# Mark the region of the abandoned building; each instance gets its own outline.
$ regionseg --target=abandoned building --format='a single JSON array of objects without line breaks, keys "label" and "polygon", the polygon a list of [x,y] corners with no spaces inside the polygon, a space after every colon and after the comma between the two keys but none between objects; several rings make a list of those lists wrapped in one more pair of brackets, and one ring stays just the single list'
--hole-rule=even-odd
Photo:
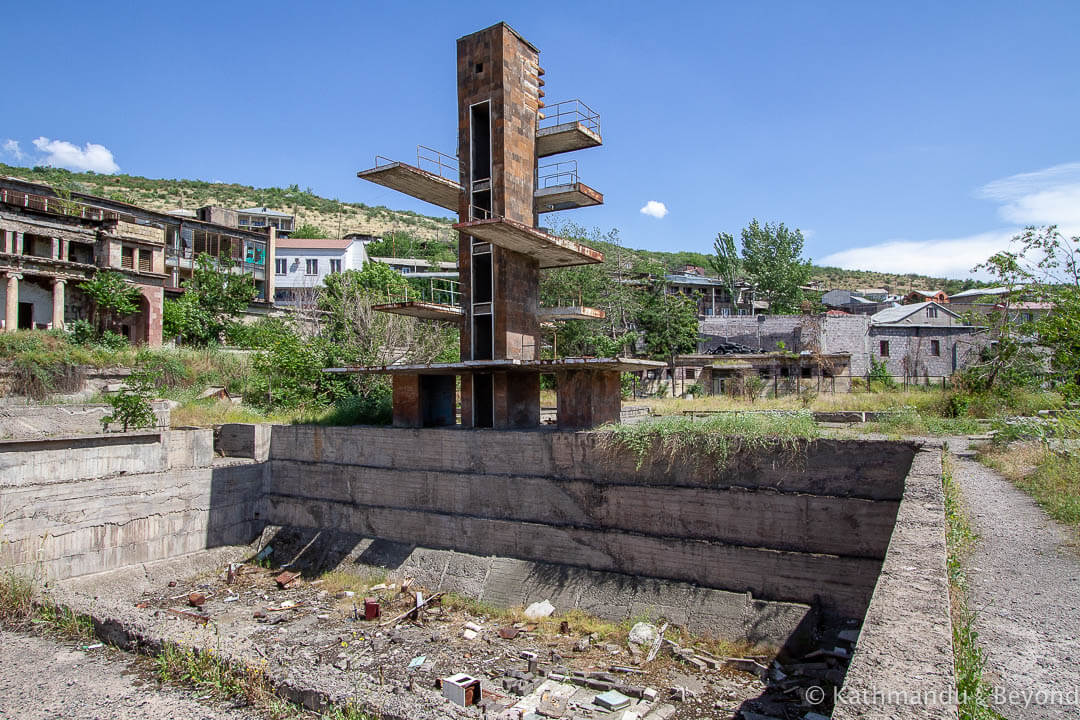
[{"label": "abandoned building", "polygon": [[[461,323],[461,362],[430,365],[330,369],[341,372],[386,373],[393,376],[393,424],[408,427],[455,425],[459,382],[462,427],[527,428],[540,426],[540,373],[555,374],[558,386],[558,426],[589,427],[620,419],[620,373],[660,365],[649,361],[620,358],[571,358],[539,360],[540,323],[554,311],[562,317],[573,310],[539,308],[539,269],[602,262],[602,253],[536,228],[540,213],[597,205],[604,196],[579,181],[576,163],[539,166],[538,160],[601,145],[600,116],[578,99],[545,107],[539,50],[503,22],[457,40],[458,150],[456,158],[420,146],[416,167],[377,156],[375,168],[359,172],[358,176],[458,213],[460,305],[411,300],[387,304],[384,311]],[[578,316],[593,317],[578,307]]]},{"label": "abandoned building", "polygon": [[[716,362],[713,352],[721,343],[737,343],[749,347],[755,354],[780,352],[808,357],[832,357],[828,367],[809,368],[810,378],[822,377],[821,390],[842,392],[850,389],[852,378],[865,378],[871,369],[871,360],[883,362],[893,378],[910,383],[939,382],[974,361],[988,341],[984,327],[967,324],[961,316],[935,301],[888,308],[872,315],[852,315],[828,313],[817,315],[760,315],[756,317],[714,317],[701,320],[699,352]],[[696,368],[695,374],[700,373],[708,363],[694,364],[690,361],[684,366]],[[776,365],[778,381],[773,386],[783,388],[781,367]],[[806,378],[807,367],[799,366],[799,378]],[[659,373],[658,381],[672,382],[670,377]],[[676,373],[675,384],[686,382]],[[711,387],[703,384],[704,392],[711,392]],[[850,359],[845,363],[840,360],[845,356]],[[763,359],[759,362],[774,367]]]},{"label": "abandoned building", "polygon": [[166,282],[164,235],[163,229],[139,223],[137,218],[58,197],[50,191],[45,194],[27,192],[24,188],[48,191],[43,187],[5,178],[0,180],[0,269],[6,280],[0,288],[5,310],[0,325],[9,332],[19,329],[63,329],[68,321],[88,318],[89,303],[77,285],[88,279],[103,267],[120,273],[140,291],[139,311],[133,316],[120,319],[120,331],[134,342],[160,345],[162,337],[162,313],[163,289]]},{"label": "abandoned building", "polygon": [[740,281],[736,289],[736,296],[733,298],[730,290],[724,282],[718,278],[706,276],[703,272],[684,272],[668,274],[664,276],[665,288],[668,293],[696,296],[697,300],[699,318],[715,316],[744,315],[751,315],[768,311],[768,301],[755,299],[754,286],[746,281]]},{"label": "abandoned building", "polygon": [[652,369],[642,372],[636,391],[641,394],[702,395],[726,395],[734,397],[774,397],[806,391],[821,392],[848,392],[851,388],[850,353],[821,354],[774,352],[722,355],[697,353],[675,356],[674,367]]},{"label": "abandoned building", "polygon": [[49,186],[16,178],[0,178],[0,231],[3,235],[2,249],[6,276],[3,326],[6,330],[63,328],[65,321],[88,318],[89,306],[76,284],[90,277],[100,268],[119,271],[143,293],[143,307],[136,315],[121,320],[120,329],[132,342],[159,345],[162,340],[162,313],[164,297],[183,293],[183,282],[191,276],[196,256],[205,253],[217,258],[230,258],[235,272],[249,276],[258,293],[255,304],[268,306],[267,298],[273,298],[273,275],[265,272],[267,264],[273,262],[275,230],[253,232],[213,222],[152,211],[131,204],[77,192],[62,198]]}]

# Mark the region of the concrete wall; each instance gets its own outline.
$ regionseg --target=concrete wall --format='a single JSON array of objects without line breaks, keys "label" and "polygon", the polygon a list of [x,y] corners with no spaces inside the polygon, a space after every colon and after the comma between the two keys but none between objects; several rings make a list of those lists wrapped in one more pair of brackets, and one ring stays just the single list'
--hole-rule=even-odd
[{"label": "concrete wall", "polygon": [[255,511],[265,465],[241,461],[213,461],[211,430],[190,430],[155,433],[136,433],[28,442],[0,442],[0,565],[42,574],[47,579],[62,579],[187,554],[215,546],[248,543],[258,532]]},{"label": "concrete wall", "polygon": [[428,547],[679,581],[777,600],[820,604],[827,613],[859,617],[869,601],[914,450],[911,444],[821,440],[798,452],[757,451],[741,453],[724,470],[692,458],[654,459],[638,468],[636,455],[607,450],[599,433],[526,433],[292,426],[273,428],[269,480],[259,514],[269,524],[335,528],[360,535]]}]

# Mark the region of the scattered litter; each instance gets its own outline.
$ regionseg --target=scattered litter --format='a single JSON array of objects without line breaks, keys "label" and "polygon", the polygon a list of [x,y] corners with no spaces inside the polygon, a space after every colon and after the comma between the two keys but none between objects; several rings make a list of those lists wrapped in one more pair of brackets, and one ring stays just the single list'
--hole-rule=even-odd
[{"label": "scattered litter", "polygon": [[206,597],[204,594],[196,592],[192,592],[187,595],[187,600],[190,605],[194,607],[202,607],[206,601]]},{"label": "scattered litter", "polygon": [[273,552],[273,547],[267,544],[255,557],[256,562],[260,562],[268,558]]},{"label": "scattered litter", "polygon": [[408,666],[410,668],[417,668],[422,666],[426,660],[426,655],[415,656],[409,663]]},{"label": "scattered litter", "polygon": [[465,673],[459,673],[441,680],[441,687],[444,697],[456,704],[463,707],[479,703],[481,692],[481,681]]},{"label": "scattered litter", "polygon": [[469,628],[464,628],[462,632],[462,637],[467,640],[473,640],[478,636],[478,632]]},{"label": "scattered litter", "polygon": [[840,641],[848,642],[853,644],[857,642],[861,631],[857,630],[846,629],[839,632],[837,636]]},{"label": "scattered litter", "polygon": [[509,640],[517,637],[520,632],[518,628],[511,626],[507,626],[505,627],[499,628],[498,633],[501,638]]},{"label": "scattered litter", "polygon": [[610,711],[614,711],[622,709],[626,707],[631,703],[631,699],[617,690],[609,690],[605,692],[597,695],[594,700],[595,705]]},{"label": "scattered litter", "polygon": [[85,651],[97,649],[104,647],[104,643],[96,643],[89,645],[82,646],[82,650],[87,650]]},{"label": "scattered litter", "polygon": [[231,602],[235,602],[239,600],[240,599],[238,595],[233,595],[235,596],[230,596],[226,597],[221,601],[226,603]]},{"label": "scattered litter", "polygon": [[196,614],[188,611],[170,608],[166,611],[172,614],[190,620],[199,624],[204,625],[208,623],[209,618],[205,616]]},{"label": "scattered litter", "polygon": [[279,574],[275,579],[275,581],[280,588],[285,589],[290,587],[300,576],[299,572],[286,571]]},{"label": "scattered litter", "polygon": [[538,602],[534,603],[527,607],[524,612],[525,617],[535,620],[544,618],[549,616],[554,612],[555,608],[548,600]]},{"label": "scattered litter", "polygon": [[388,585],[384,583],[381,583],[374,586],[369,589],[372,592],[376,592],[382,590],[388,589]]},{"label": "scattered litter", "polygon": [[376,597],[366,597],[364,600],[364,614],[365,620],[371,621],[377,619],[381,613],[379,602]]},{"label": "scattered litter", "polygon": [[641,622],[637,622],[631,629],[628,635],[628,642],[632,645],[651,645],[655,643],[659,634],[656,626],[649,623]]}]

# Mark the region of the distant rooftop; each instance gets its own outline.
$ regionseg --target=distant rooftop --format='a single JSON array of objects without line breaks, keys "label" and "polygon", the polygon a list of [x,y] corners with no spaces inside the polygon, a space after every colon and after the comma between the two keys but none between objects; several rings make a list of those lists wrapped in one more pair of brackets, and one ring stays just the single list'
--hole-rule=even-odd
[{"label": "distant rooftop", "polygon": [[[969,298],[987,296],[1003,295],[1008,293],[1009,289],[1005,287],[992,287],[988,288],[975,288],[960,292],[950,295],[950,299],[963,298]],[[1018,285],[1018,289],[1022,287]]]},{"label": "distant rooftop", "polygon": [[887,324],[899,322],[913,314],[917,313],[929,306],[933,305],[941,311],[945,312],[955,317],[960,316],[939,303],[932,301],[905,305],[900,305],[882,310],[869,317],[873,324]]},{"label": "distant rooftop", "polygon": [[254,207],[236,210],[238,213],[253,214],[258,214],[279,217],[292,217],[292,215],[264,207]]}]

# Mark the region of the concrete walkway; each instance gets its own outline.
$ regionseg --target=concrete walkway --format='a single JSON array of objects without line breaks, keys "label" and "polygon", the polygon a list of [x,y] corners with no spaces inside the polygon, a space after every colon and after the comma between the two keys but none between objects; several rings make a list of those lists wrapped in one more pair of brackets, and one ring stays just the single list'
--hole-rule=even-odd
[{"label": "concrete walkway", "polygon": [[37,720],[126,720],[134,718],[189,720],[259,720],[252,711],[201,702],[191,691],[169,687],[158,689],[156,681],[140,678],[141,672],[133,670],[130,657],[121,651],[108,648],[83,650],[76,644],[18,632],[0,631],[0,719]]},{"label": "concrete walkway", "polygon": [[1048,517],[1027,494],[1016,488],[1001,475],[976,461],[964,438],[952,438],[948,442],[953,455],[954,476],[962,492],[968,515],[979,539],[966,567],[980,644],[988,654],[987,678],[1000,694],[1014,693],[1012,703],[1007,700],[996,709],[1009,720],[1080,718],[1080,600],[1080,559],[1067,531]]}]

